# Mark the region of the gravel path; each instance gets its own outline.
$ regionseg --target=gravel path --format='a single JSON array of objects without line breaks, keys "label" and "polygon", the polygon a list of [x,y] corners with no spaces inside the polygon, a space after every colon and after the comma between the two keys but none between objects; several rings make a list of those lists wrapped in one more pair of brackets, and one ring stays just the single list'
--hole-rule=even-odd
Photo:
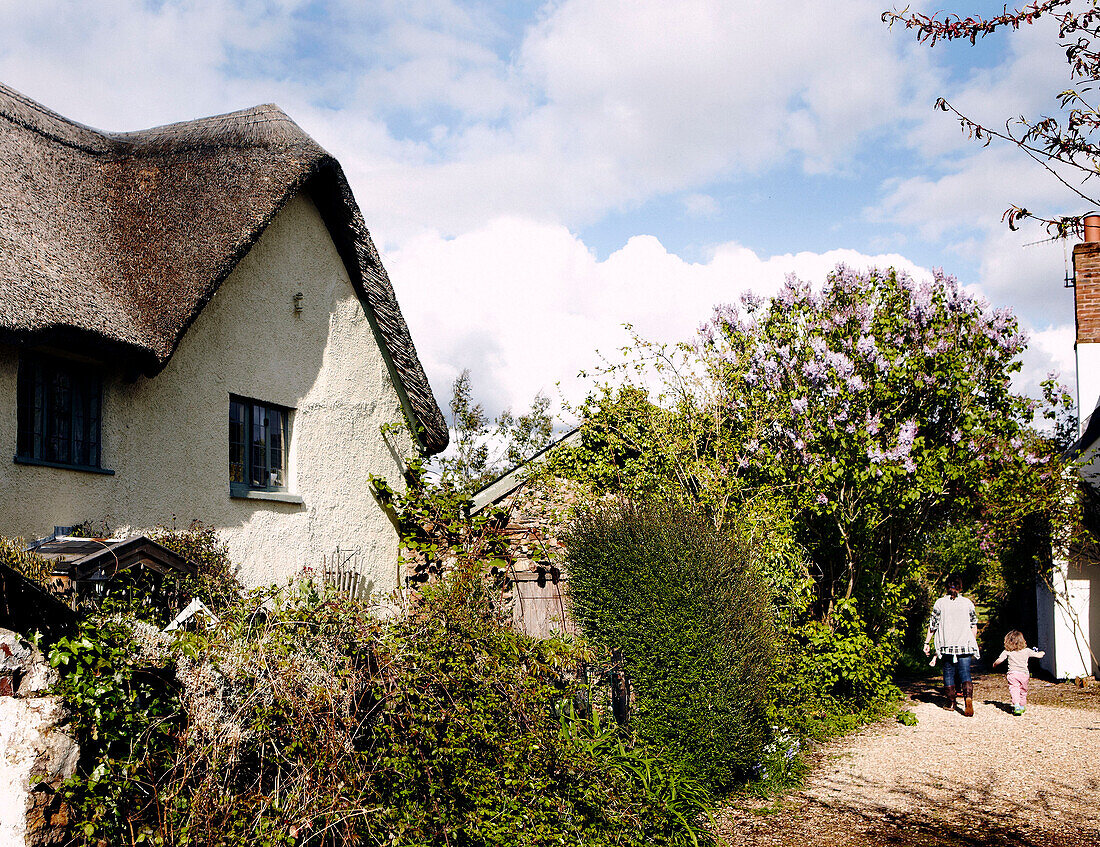
[{"label": "gravel path", "polygon": [[843,847],[850,845],[920,847],[1019,847],[1100,845],[1100,687],[1078,689],[1070,684],[1048,685],[1033,679],[1027,714],[1017,718],[1008,711],[1009,696],[1004,674],[990,674],[976,681],[974,718],[941,710],[934,684],[917,683],[908,688],[918,725],[909,727],[890,720],[823,747],[804,788],[775,805],[740,803],[720,815],[720,833],[730,845],[789,847]]}]

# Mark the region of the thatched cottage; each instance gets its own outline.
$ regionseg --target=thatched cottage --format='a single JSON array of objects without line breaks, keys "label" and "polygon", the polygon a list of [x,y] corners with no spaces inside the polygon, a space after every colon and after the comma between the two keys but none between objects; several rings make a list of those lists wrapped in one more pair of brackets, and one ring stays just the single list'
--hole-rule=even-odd
[{"label": "thatched cottage", "polygon": [[280,581],[338,547],[358,551],[378,588],[397,584],[396,532],[370,493],[372,473],[400,485],[401,458],[415,448],[431,454],[446,447],[447,431],[384,269],[339,164],[277,107],[269,106],[137,132],[108,133],[81,126],[0,85],[0,439],[13,458],[0,464],[0,534],[32,538],[91,519],[138,530],[199,520],[219,528],[248,584]]}]

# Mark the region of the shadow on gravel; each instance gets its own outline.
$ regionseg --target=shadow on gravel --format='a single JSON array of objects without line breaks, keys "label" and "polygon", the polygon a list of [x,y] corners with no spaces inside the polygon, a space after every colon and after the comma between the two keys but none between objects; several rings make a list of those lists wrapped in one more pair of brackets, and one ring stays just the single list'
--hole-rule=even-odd
[{"label": "shadow on gravel", "polygon": [[1017,828],[977,821],[964,827],[918,816],[904,815],[887,815],[884,820],[868,827],[864,832],[864,839],[878,847],[1079,847],[1088,842],[1089,835],[1082,841],[1082,833],[1074,830],[1063,835],[1052,831],[1021,832]]},{"label": "shadow on gravel", "polygon": [[921,678],[907,678],[898,680],[898,685],[908,697],[916,701],[924,703],[930,703],[941,706],[946,704],[946,698],[940,677],[931,675]]},{"label": "shadow on gravel", "polygon": [[[729,847],[1077,847],[1100,846],[1100,779],[1082,777],[1074,761],[1050,760],[1036,771],[1035,782],[1027,788],[1028,801],[1022,804],[1006,785],[1006,773],[998,767],[968,770],[949,781],[931,775],[918,778],[884,768],[860,773],[828,766],[822,752],[811,787],[779,799],[757,801],[742,797],[717,813],[717,833]],[[1095,724],[1094,717],[1075,710],[1100,711],[1100,685],[1046,684],[1038,682],[1028,697],[1035,705],[1059,707],[1068,711],[1045,713],[1051,721]],[[986,674],[975,676],[977,703],[1012,713],[1004,675]],[[916,702],[944,705],[940,678],[930,674],[898,681],[902,690]],[[830,755],[844,755],[844,740],[826,747]],[[1082,749],[1081,760],[1093,754]]]},{"label": "shadow on gravel", "polygon": [[765,815],[741,814],[736,817],[720,815],[719,835],[728,847],[1078,847],[1099,843],[1100,834],[1093,828],[1067,825],[1060,828],[1031,829],[1023,826],[1006,824],[1004,817],[977,810],[944,809],[931,805],[926,813],[894,812],[879,808],[861,810],[835,806],[827,802],[804,799],[802,805],[790,805]]},{"label": "shadow on gravel", "polygon": [[[1004,791],[996,774],[972,775],[968,783],[931,786],[890,784],[889,790],[900,807],[921,811],[894,811],[882,806],[873,807],[868,817],[875,821],[866,832],[872,841],[893,847],[1073,847],[1098,842],[1097,818],[1090,811],[1100,805],[1096,792],[1068,784],[1051,772],[1027,812],[1041,812],[1040,829],[1014,806],[1005,804]],[[847,808],[858,813],[863,812],[851,804],[852,797],[865,796],[870,804],[887,787],[880,778],[870,775],[848,778],[846,797],[837,802],[816,800],[840,812]],[[1067,798],[1075,798],[1081,805],[1076,811],[1066,808]]]},{"label": "shadow on gravel", "polygon": [[835,779],[818,780],[812,793],[797,793],[776,807],[753,810],[750,804],[740,804],[719,815],[719,834],[730,847],[1081,847],[1100,844],[1100,794],[1095,783],[1070,785],[1052,771],[1025,810],[1006,796],[997,774],[972,774],[966,783],[900,784],[882,774],[837,774]]}]

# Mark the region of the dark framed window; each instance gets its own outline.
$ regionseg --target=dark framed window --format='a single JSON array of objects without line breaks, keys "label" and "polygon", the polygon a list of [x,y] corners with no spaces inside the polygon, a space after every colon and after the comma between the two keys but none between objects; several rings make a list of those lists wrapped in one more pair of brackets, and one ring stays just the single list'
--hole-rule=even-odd
[{"label": "dark framed window", "polygon": [[17,440],[16,461],[22,461],[98,470],[101,462],[101,420],[102,380],[98,373],[87,366],[59,359],[26,356],[20,362],[17,389]]},{"label": "dark framed window", "polygon": [[229,413],[229,458],[231,491],[286,491],[286,455],[289,432],[289,409],[231,395]]}]

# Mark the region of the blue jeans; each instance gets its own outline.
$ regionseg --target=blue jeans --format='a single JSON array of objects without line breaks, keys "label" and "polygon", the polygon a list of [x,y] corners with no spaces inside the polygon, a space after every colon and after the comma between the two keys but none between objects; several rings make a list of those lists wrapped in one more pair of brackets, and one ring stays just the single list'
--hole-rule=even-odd
[{"label": "blue jeans", "polygon": [[954,656],[949,654],[944,654],[941,658],[943,665],[943,678],[945,687],[955,687],[971,681],[970,665],[973,657],[971,653]]}]

